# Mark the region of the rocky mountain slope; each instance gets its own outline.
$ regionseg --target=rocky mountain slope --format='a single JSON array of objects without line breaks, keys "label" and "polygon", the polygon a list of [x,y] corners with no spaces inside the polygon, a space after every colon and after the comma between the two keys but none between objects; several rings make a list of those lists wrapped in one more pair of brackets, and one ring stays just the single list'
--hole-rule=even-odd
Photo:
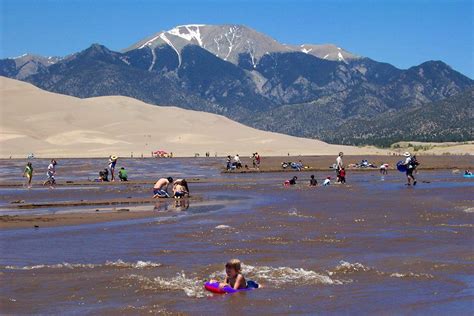
[{"label": "rocky mountain slope", "polygon": [[[429,61],[405,70],[350,53],[335,45],[316,45],[306,44],[295,46],[282,44],[266,35],[241,25],[184,25],[159,33],[140,41],[121,52],[114,52],[96,43],[83,51],[45,65],[38,66],[38,71],[22,72],[13,66],[11,59],[0,61],[0,75],[21,79],[47,90],[79,97],[88,97],[110,95],[123,95],[139,99],[152,104],[174,105],[185,108],[221,114],[257,128],[332,141],[336,143],[358,142],[351,131],[341,127],[357,120],[371,120],[386,113],[395,113],[417,108],[454,96],[474,86],[474,81],[451,68],[441,61]],[[363,141],[371,144],[371,136]]]}]

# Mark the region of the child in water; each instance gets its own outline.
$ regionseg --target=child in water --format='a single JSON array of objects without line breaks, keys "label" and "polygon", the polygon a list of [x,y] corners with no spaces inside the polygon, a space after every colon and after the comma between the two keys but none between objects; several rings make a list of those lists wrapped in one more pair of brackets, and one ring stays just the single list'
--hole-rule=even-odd
[{"label": "child in water", "polygon": [[[241,273],[241,264],[240,260],[236,259],[232,259],[226,263],[225,267],[226,273],[226,277],[224,282],[219,283],[219,288],[223,288],[229,286],[235,289],[243,289],[247,288],[247,283],[244,276]],[[218,281],[212,280],[210,282],[216,282]]]},{"label": "child in water", "polygon": [[298,178],[299,177],[295,176],[291,179],[287,180],[284,182],[284,186],[296,185],[296,182]]},{"label": "child in water", "polygon": [[345,168],[342,168],[340,171],[339,176],[339,180],[341,184],[347,183],[346,182],[346,178],[345,180],[346,174]]},{"label": "child in water", "polygon": [[309,186],[317,186],[318,182],[317,184],[317,180],[316,180],[314,175],[311,175],[310,180]]},{"label": "child in water", "polygon": [[329,186],[331,182],[330,179],[331,181],[331,177],[328,176],[324,181],[323,184],[323,186]]}]

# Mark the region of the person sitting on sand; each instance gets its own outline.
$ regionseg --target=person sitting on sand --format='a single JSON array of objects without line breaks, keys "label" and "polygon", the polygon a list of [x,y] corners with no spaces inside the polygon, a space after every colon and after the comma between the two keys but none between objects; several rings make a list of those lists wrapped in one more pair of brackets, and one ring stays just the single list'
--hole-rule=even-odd
[{"label": "person sitting on sand", "polygon": [[120,167],[122,168],[119,171],[118,176],[121,182],[122,181],[128,181],[128,175],[126,169],[124,167]]},{"label": "person sitting on sand", "polygon": [[329,186],[331,182],[330,179],[331,181],[331,177],[328,176],[324,181],[323,184],[323,186]]},{"label": "person sitting on sand", "polygon": [[[229,286],[234,289],[243,289],[247,288],[247,283],[245,278],[241,272],[241,264],[240,260],[236,259],[231,259],[225,264],[226,276],[224,282],[219,283],[219,288],[223,288]],[[212,280],[209,282],[217,282],[216,280]]]},{"label": "person sitting on sand", "polygon": [[226,170],[229,171],[233,169],[232,160],[231,156],[229,155],[228,154],[226,161]]},{"label": "person sitting on sand", "polygon": [[312,186],[317,186],[318,182],[317,184],[317,180],[316,180],[314,175],[311,175],[310,178],[309,186],[314,187]]},{"label": "person sitting on sand", "polygon": [[107,168],[105,169],[104,170],[99,172],[99,179],[98,177],[97,181],[102,182],[106,182],[110,181],[108,179],[108,175],[109,173]]},{"label": "person sitting on sand", "polygon": [[186,180],[184,179],[177,179],[173,184],[173,191],[174,197],[179,199],[179,198],[187,196],[189,196],[189,188]]},{"label": "person sitting on sand", "polygon": [[154,194],[153,198],[169,198],[170,196],[168,192],[168,188],[171,183],[173,183],[173,178],[171,177],[167,177],[169,178],[162,178],[157,181],[154,186],[153,190],[153,194]]},{"label": "person sitting on sand", "polygon": [[32,163],[30,162],[28,162],[25,167],[23,176],[27,178],[27,187],[30,188],[31,188],[32,177],[33,175],[33,170]]},{"label": "person sitting on sand", "polygon": [[285,186],[296,185],[296,182],[298,178],[297,177],[297,176],[292,177],[294,178],[285,181],[284,184]]}]

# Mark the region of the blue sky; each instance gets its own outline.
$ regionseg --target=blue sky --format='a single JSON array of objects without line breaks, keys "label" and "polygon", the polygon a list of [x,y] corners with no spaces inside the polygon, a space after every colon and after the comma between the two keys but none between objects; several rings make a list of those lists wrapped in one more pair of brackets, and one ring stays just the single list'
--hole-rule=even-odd
[{"label": "blue sky", "polygon": [[193,23],[212,24],[232,23],[246,25],[271,36],[281,42],[289,44],[316,43],[334,43],[354,53],[393,64],[401,68],[407,68],[427,60],[441,60],[474,79],[473,46],[474,40],[473,23],[474,9],[473,0],[352,0],[332,0],[320,1],[298,0],[251,1],[207,0],[196,1],[108,0],[0,0],[0,32],[1,39],[0,58],[17,56],[26,52],[44,55],[62,56],[85,49],[92,43],[100,43],[114,50],[120,50],[143,38],[159,31],[169,29],[176,25]]}]

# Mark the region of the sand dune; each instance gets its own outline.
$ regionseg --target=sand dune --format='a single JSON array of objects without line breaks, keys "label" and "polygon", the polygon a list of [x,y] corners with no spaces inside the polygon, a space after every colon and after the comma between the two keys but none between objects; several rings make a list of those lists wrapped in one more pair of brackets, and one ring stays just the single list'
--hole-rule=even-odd
[{"label": "sand dune", "polygon": [[0,77],[1,126],[0,131],[0,157],[25,157],[32,152],[38,157],[100,157],[115,154],[121,156],[130,156],[133,151],[135,157],[142,155],[149,158],[151,151],[161,149],[173,152],[177,156],[192,156],[196,153],[203,155],[206,151],[219,156],[238,153],[245,156],[255,151],[267,156],[285,155],[289,152],[293,155],[325,154],[334,155],[341,150],[348,154],[383,154],[384,151],[372,148],[361,148],[346,146],[330,145],[321,141],[301,138],[257,130],[232,121],[222,116],[172,107],[153,106],[128,97],[112,96],[83,99],[47,92],[23,82]]}]

